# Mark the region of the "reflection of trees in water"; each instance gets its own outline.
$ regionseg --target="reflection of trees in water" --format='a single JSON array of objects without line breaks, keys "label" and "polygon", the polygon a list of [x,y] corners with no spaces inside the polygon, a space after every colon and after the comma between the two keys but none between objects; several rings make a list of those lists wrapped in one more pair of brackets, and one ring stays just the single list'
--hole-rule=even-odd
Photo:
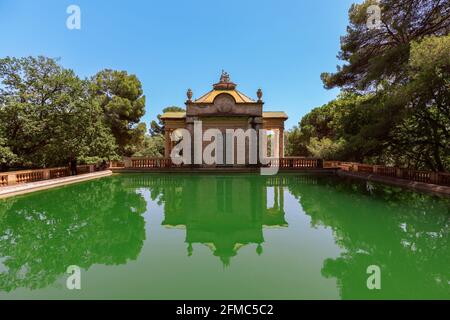
[{"label": "reflection of trees in water", "polygon": [[[407,191],[403,189],[375,184],[373,189],[360,182],[324,179],[319,179],[318,186],[307,186],[300,184],[290,184],[289,190],[300,202],[305,212],[311,217],[313,225],[324,225],[332,228],[337,244],[346,251],[338,258],[325,260],[322,272],[324,276],[337,278],[342,298],[352,299],[357,298],[435,298],[450,297],[449,281],[450,249],[449,239],[450,221],[450,200]],[[368,290],[366,286],[367,275],[366,268],[373,264],[381,266],[382,290],[377,292]]]},{"label": "reflection of trees in water", "polygon": [[124,189],[120,178],[110,178],[85,183],[11,199],[0,202],[0,257],[5,257],[3,263],[7,270],[0,273],[0,291],[10,291],[20,287],[25,287],[33,289],[46,287],[54,282],[60,275],[65,273],[68,266],[73,264],[85,269],[94,264],[116,265],[125,263],[131,259],[136,259],[142,247],[145,236],[144,220],[142,216],[146,208],[146,201],[134,190]]},{"label": "reflection of trees in water", "polygon": [[[343,298],[448,297],[449,233],[450,201],[391,187],[385,187],[375,184],[373,190],[362,183],[327,177],[295,176],[291,175],[272,177],[246,176],[212,177],[132,175],[104,179],[0,201],[0,258],[6,270],[0,269],[0,291],[10,291],[20,287],[41,288],[53,283],[60,275],[64,274],[68,265],[74,264],[86,269],[93,264],[122,264],[139,256],[145,237],[144,220],[142,216],[146,209],[146,202],[136,189],[149,189],[151,199],[164,206],[164,226],[185,225],[188,254],[195,254],[193,244],[200,243],[208,246],[226,266],[243,245],[256,244],[256,254],[261,254],[264,240],[262,231],[265,226],[288,226],[285,220],[283,190],[287,189],[298,199],[306,213],[311,217],[313,225],[323,225],[332,228],[337,244],[346,251],[336,259],[327,259],[322,269],[323,276],[336,278]],[[366,287],[366,267],[373,264],[380,265],[382,273],[382,291],[370,292]],[[273,206],[267,206],[269,195],[274,197]],[[276,189],[268,193],[268,187]]]}]

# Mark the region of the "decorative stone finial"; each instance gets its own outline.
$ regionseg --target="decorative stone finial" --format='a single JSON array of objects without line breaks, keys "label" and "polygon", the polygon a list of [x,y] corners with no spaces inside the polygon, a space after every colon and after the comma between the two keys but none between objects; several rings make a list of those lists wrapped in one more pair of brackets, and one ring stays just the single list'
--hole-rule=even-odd
[{"label": "decorative stone finial", "polygon": [[213,85],[213,88],[216,90],[233,90],[236,88],[236,84],[231,81],[230,79],[230,75],[226,72],[223,69],[222,71],[219,82]]},{"label": "decorative stone finial", "polygon": [[261,102],[262,100],[263,93],[261,89],[259,88],[257,92],[258,102]]},{"label": "decorative stone finial", "polygon": [[220,78],[220,82],[223,83],[228,83],[230,82],[230,78],[229,74],[222,69],[222,73]]},{"label": "decorative stone finial", "polygon": [[189,102],[193,101],[192,100],[193,93],[191,89],[189,88],[186,93],[187,97]]}]

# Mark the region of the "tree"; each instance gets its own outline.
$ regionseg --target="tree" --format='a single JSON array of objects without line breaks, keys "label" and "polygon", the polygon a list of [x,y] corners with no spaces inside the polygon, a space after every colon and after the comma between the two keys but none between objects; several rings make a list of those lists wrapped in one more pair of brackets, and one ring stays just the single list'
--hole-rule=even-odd
[{"label": "tree", "polygon": [[[390,84],[401,84],[408,80],[410,76],[405,68],[408,64],[411,42],[420,40],[429,35],[440,36],[448,34],[450,30],[450,8],[447,0],[366,0],[360,4],[353,4],[349,11],[350,24],[347,29],[347,34],[341,38],[341,50],[338,55],[339,59],[346,62],[343,66],[339,66],[336,73],[322,73],[322,79],[327,88],[340,87],[353,91],[374,91],[386,82]],[[381,24],[379,28],[369,30],[366,25],[368,18],[367,10],[369,6],[374,4],[379,5],[381,10]]]},{"label": "tree", "polygon": [[106,120],[116,140],[118,146],[119,154],[128,156],[132,155],[143,141],[146,128],[138,122],[145,113],[145,95],[144,97],[141,83],[135,75],[130,75],[125,71],[116,71],[107,69],[99,72],[91,79],[92,83],[92,93],[97,99],[104,112]]},{"label": "tree", "polygon": [[307,147],[308,150],[313,157],[325,159],[338,159],[340,153],[345,143],[345,140],[341,139],[336,142],[330,139],[325,137],[321,139],[316,138],[318,137],[313,137],[310,141],[309,145]]},{"label": "tree", "polygon": [[443,37],[428,37],[419,42],[412,42],[408,69],[411,80],[407,85],[396,87],[390,102],[397,110],[404,106],[403,119],[393,130],[389,144],[389,152],[398,157],[402,157],[408,162],[419,168],[425,167],[438,171],[443,171],[450,166],[450,39],[450,35]]},{"label": "tree", "polygon": [[76,101],[70,111],[57,115],[59,119],[57,124],[55,124],[55,136],[51,138],[52,142],[49,147],[49,153],[52,157],[52,162],[63,163],[67,159],[71,160],[74,159],[85,161],[89,159],[96,162],[101,158],[109,158],[115,156],[117,145],[109,127],[105,124],[103,110],[98,104],[97,101],[88,95],[88,89],[89,83],[84,82],[86,101]]},{"label": "tree", "polygon": [[362,161],[368,156],[378,154],[383,141],[378,134],[384,131],[376,128],[380,122],[372,120],[376,118],[383,122],[386,118],[367,102],[372,101],[370,96],[362,96],[358,94],[347,93],[343,92],[337,98],[322,106],[314,109],[302,118],[297,129],[288,132],[288,150],[296,150],[294,155],[307,155],[329,159],[340,160]]},{"label": "tree", "polygon": [[64,69],[53,59],[41,57],[13,58],[8,57],[0,60],[0,79],[3,85],[0,91],[0,132],[3,137],[2,147],[10,151],[8,159],[1,159],[5,163],[12,162],[11,154],[15,154],[14,161],[25,166],[40,167],[64,165],[72,159],[81,159],[85,157],[109,157],[114,155],[116,147],[109,128],[105,124],[102,110],[89,94],[90,83],[79,79],[72,70]]},{"label": "tree", "polygon": [[0,172],[3,171],[7,171],[7,170],[10,166],[15,164],[18,160],[17,155],[14,154],[8,146],[6,146],[6,140],[2,138],[0,138]]},{"label": "tree", "polygon": [[165,137],[160,134],[152,136],[150,135],[145,135],[143,146],[132,156],[141,157],[163,157],[164,155],[164,138]]},{"label": "tree", "polygon": [[[149,131],[152,136],[159,135],[160,135],[164,136],[165,132],[164,128],[164,124],[161,118],[162,114],[158,114],[157,117],[157,121],[153,120],[151,123]],[[163,109],[163,113],[170,112],[183,112],[186,111],[182,108],[175,106],[171,106]]]},{"label": "tree", "polygon": [[290,130],[286,131],[286,139],[285,152],[287,156],[307,156],[309,152],[308,153],[307,146],[307,141],[305,141],[304,136],[302,132],[299,127],[296,126]]},{"label": "tree", "polygon": [[[341,87],[344,93],[356,93],[362,97],[354,101],[337,108],[330,119],[333,130],[323,135],[335,142],[342,138],[346,141],[340,156],[345,160],[356,160],[443,171],[450,169],[449,152],[449,129],[450,125],[449,112],[449,49],[448,34],[450,30],[450,8],[447,1],[439,0],[382,0],[378,2],[382,12],[380,28],[369,30],[366,25],[368,19],[367,8],[377,2],[371,0],[367,0],[360,4],[353,5],[349,12],[350,25],[347,30],[347,35],[341,38],[341,50],[338,57],[344,62],[344,66],[339,66],[336,73],[323,73],[321,77],[326,88]],[[323,131],[319,123],[313,123],[313,128],[318,132],[317,137]],[[308,126],[300,130],[309,131]],[[340,98],[331,103],[341,102]]]}]

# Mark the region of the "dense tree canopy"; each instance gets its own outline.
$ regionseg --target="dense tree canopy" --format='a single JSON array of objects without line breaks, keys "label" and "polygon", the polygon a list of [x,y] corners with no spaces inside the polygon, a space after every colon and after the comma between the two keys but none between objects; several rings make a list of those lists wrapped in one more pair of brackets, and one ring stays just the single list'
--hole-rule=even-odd
[{"label": "dense tree canopy", "polygon": [[135,125],[143,114],[144,100],[139,82],[135,76],[128,76],[125,72],[105,71],[98,74],[95,81],[79,79],[73,71],[62,67],[54,59],[41,57],[14,58],[8,57],[0,60],[0,164],[4,171],[9,166],[42,167],[65,165],[71,160],[88,161],[115,157],[123,154],[141,144],[146,130],[145,124]]},{"label": "dense tree canopy", "polygon": [[[303,156],[308,155],[328,159],[359,161],[363,161],[364,156],[376,154],[381,147],[377,141],[370,141],[370,136],[374,134],[377,123],[372,121],[376,111],[368,102],[370,97],[352,93],[342,93],[337,99],[332,101],[321,107],[314,109],[302,118],[294,135],[289,134],[288,141],[288,145],[296,145],[296,147],[288,147],[293,150],[292,155]],[[384,130],[382,129],[377,130],[382,134]]]},{"label": "dense tree canopy", "polygon": [[421,41],[412,43],[410,59],[408,69],[411,80],[406,85],[395,87],[389,101],[385,103],[391,108],[401,111],[402,118],[393,129],[387,144],[389,154],[410,164],[415,164],[435,170],[442,171],[450,169],[450,35],[443,37],[428,37]]},{"label": "dense tree canopy", "polygon": [[[323,73],[322,78],[327,88],[331,88],[336,86],[351,90],[372,91],[385,82],[392,84],[400,84],[405,82],[409,77],[406,67],[408,63],[411,43],[419,41],[427,36],[442,36],[448,34],[450,30],[450,7],[447,0],[367,0],[360,4],[353,4],[349,11],[349,18],[350,24],[347,29],[347,34],[341,38],[341,50],[338,55],[339,59],[346,62],[343,66],[339,66],[336,73]],[[374,4],[379,5],[381,12],[381,23],[379,28],[367,29],[368,14],[367,10],[369,6]]]},{"label": "dense tree canopy", "polygon": [[322,78],[326,88],[340,87],[343,91],[338,98],[319,108],[314,109],[302,119],[298,127],[288,136],[288,150],[294,155],[311,155],[341,160],[361,161],[444,171],[450,169],[450,35],[450,8],[448,1],[430,0],[380,0],[381,24],[379,28],[369,29],[366,24],[368,16],[367,8],[376,1],[368,1],[352,6],[349,12],[350,24],[345,35],[341,40],[341,50],[338,57],[345,62],[334,74],[324,73]]},{"label": "dense tree canopy", "polygon": [[144,123],[139,123],[140,119],[145,113],[145,98],[141,83],[135,75],[129,75],[124,71],[106,70],[101,71],[94,76],[92,80],[92,88],[105,114],[106,120],[110,127],[118,145],[120,155],[131,155],[136,151],[136,147],[143,143],[144,135],[146,131],[146,127]]},{"label": "dense tree canopy", "polygon": [[140,149],[137,150],[133,156],[140,157],[164,157],[164,151],[165,139],[163,135],[159,134],[155,135],[145,135],[143,143]]},{"label": "dense tree canopy", "polygon": [[28,166],[47,166],[62,165],[73,159],[80,159],[92,157],[107,157],[115,154],[115,142],[108,127],[104,124],[102,111],[97,102],[88,95],[89,87],[89,82],[80,79],[70,70],[65,69],[58,65],[55,60],[43,57],[30,58],[6,58],[0,60],[0,76],[3,86],[0,92],[0,130],[2,137],[2,148],[6,150],[6,155],[2,154],[2,164],[9,164],[19,163]]}]

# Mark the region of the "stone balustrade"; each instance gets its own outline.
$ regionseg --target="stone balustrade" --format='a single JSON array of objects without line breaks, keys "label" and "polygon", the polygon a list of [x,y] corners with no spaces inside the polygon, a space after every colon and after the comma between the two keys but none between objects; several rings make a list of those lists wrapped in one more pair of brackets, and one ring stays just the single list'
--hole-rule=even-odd
[{"label": "stone balustrade", "polygon": [[[38,181],[58,178],[68,176],[70,175],[70,169],[67,167],[60,167],[56,168],[39,169],[31,170],[27,170],[4,172],[0,172],[0,186],[7,186]],[[95,165],[81,165],[77,166],[77,170],[78,174],[90,173],[95,171]]]},{"label": "stone balustrade", "polygon": [[444,172],[437,172],[421,170],[417,170],[393,167],[378,165],[370,165],[351,162],[329,161],[324,161],[324,167],[338,167],[344,171],[363,173],[402,179],[426,183],[448,186],[450,186],[450,173]]},{"label": "stone balustrade", "polygon": [[[110,163],[110,167],[137,168],[167,168],[182,167],[182,165],[177,165],[172,162],[170,158],[144,158],[141,157],[137,158],[125,158],[119,167],[117,162]],[[311,158],[291,157],[286,158],[275,158],[271,159],[270,166],[277,166],[282,169],[292,169],[299,168],[297,169],[318,168],[323,168],[323,163],[322,159]]]}]

